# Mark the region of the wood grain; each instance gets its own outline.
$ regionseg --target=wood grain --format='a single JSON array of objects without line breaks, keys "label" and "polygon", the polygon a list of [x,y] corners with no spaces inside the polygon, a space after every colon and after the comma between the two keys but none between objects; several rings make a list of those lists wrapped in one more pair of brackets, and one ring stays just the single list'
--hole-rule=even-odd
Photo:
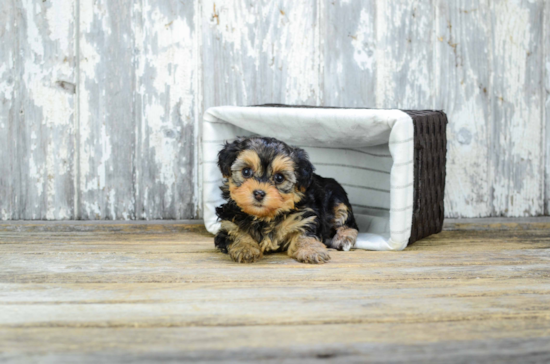
[{"label": "wood grain", "polygon": [[74,0],[63,0],[54,2],[30,2],[20,1],[4,2],[1,6],[2,28],[0,32],[2,47],[0,74],[0,138],[1,142],[0,151],[3,158],[0,180],[0,219],[74,219],[73,206],[74,190],[73,186],[74,170],[73,156],[74,144],[74,131],[73,127],[75,102],[74,41]]},{"label": "wood grain", "polygon": [[206,0],[202,3],[202,54],[203,94],[204,108],[222,105],[249,105],[267,103],[307,104],[317,105],[319,95],[319,59],[317,12],[317,0],[297,1],[288,0],[251,2],[243,0],[220,1]]},{"label": "wood grain", "polygon": [[257,104],[271,102],[318,105],[444,109],[449,114],[446,212],[448,217],[527,216],[548,214],[550,203],[550,58],[548,0],[490,2],[486,0],[432,1],[342,1],[322,0],[292,1],[200,0],[186,1],[169,0],[133,2],[127,0],[84,2],[72,0],[34,2],[5,0],[0,7],[0,154],[6,157],[0,167],[0,220],[34,219],[176,219],[200,217],[200,118],[209,106]]},{"label": "wood grain", "polygon": [[80,39],[81,62],[80,123],[80,219],[178,219],[195,217],[195,125],[196,117],[195,104],[196,90],[195,80],[197,68],[195,57],[197,50],[195,45],[194,2],[183,3],[171,0],[130,4],[126,1],[82,4],[80,14],[81,30]]},{"label": "wood grain", "polygon": [[134,175],[136,166],[135,157],[136,140],[134,92],[135,86],[134,47],[132,24],[132,8],[126,0],[101,0],[93,2],[84,2],[80,4],[79,20],[80,24],[79,45],[80,56],[79,109],[79,135],[80,149],[78,194],[79,206],[78,219],[92,220],[101,219],[135,219],[135,196]]},{"label": "wood grain", "polygon": [[486,145],[491,135],[492,115],[490,94],[492,87],[490,56],[491,48],[486,46],[491,43],[492,31],[491,24],[485,21],[491,14],[488,1],[468,0],[464,1],[437,1],[435,53],[434,67],[437,81],[435,85],[436,101],[436,108],[445,110],[449,118],[448,133],[447,171],[445,209],[447,217],[474,216],[489,216],[492,212],[490,205],[491,182],[489,178],[489,162],[490,152]]},{"label": "wood grain", "polygon": [[[15,362],[22,357],[29,360],[69,363],[126,362],[139,363],[162,362],[218,362],[223,361],[277,363],[310,363],[314,362],[349,363],[362,363],[367,362],[386,363],[405,362],[409,363],[442,362],[451,363],[478,362],[545,362],[549,359],[547,347],[547,328],[539,323],[509,320],[488,323],[482,326],[462,325],[458,323],[410,324],[397,328],[385,324],[316,326],[316,331],[307,326],[285,326],[157,328],[128,329],[124,328],[66,328],[62,330],[47,328],[6,330],[0,333],[3,352],[0,356],[5,362]],[[478,341],[465,340],[465,333],[477,337]],[[521,333],[513,331],[521,326]]]},{"label": "wood grain", "polygon": [[550,355],[547,343],[550,337],[550,269],[550,234],[542,222],[494,230],[451,230],[420,241],[401,252],[331,251],[333,258],[330,263],[320,266],[300,264],[282,254],[269,255],[252,265],[237,264],[213,249],[213,239],[200,224],[103,224],[77,223],[25,223],[0,225],[0,358],[6,362],[31,361],[73,362],[122,361],[211,361],[228,360],[280,362],[330,360],[340,362],[389,361],[425,362],[434,361],[458,362],[545,361]]},{"label": "wood grain", "polygon": [[357,107],[376,107],[376,78],[378,66],[377,61],[378,46],[376,22],[377,18],[376,1],[347,2],[343,1],[321,1],[321,32],[320,41],[322,60],[322,104],[326,106]]},{"label": "wood grain", "polygon": [[[499,286],[497,282],[492,282],[492,287],[480,292],[478,285],[422,286],[408,285],[402,291],[380,285],[356,283],[352,284],[341,283],[337,288],[333,283],[328,284],[278,283],[261,285],[240,283],[237,287],[194,283],[163,285],[158,284],[122,285],[112,284],[107,287],[95,284],[86,285],[85,289],[67,284],[49,293],[48,285],[22,286],[4,285],[17,299],[0,302],[3,313],[0,319],[0,327],[147,327],[294,325],[359,324],[377,323],[398,324],[438,322],[477,322],[513,319],[539,319],[550,324],[550,304],[546,298],[550,291],[550,285],[536,285],[531,282],[521,281]],[[424,302],[430,302],[430,306],[425,306]],[[87,310],[82,311],[83,304]]]},{"label": "wood grain", "polygon": [[20,184],[18,183],[21,175],[20,165],[16,163],[17,151],[17,132],[18,128],[17,117],[20,107],[21,100],[16,98],[19,87],[19,80],[20,64],[18,54],[18,33],[20,25],[18,21],[16,4],[12,2],[1,2],[0,7],[0,65],[0,111],[0,155],[12,157],[5,159],[4,163],[0,163],[0,219],[5,220],[17,218],[19,211]]},{"label": "wood grain", "polygon": [[381,108],[422,109],[431,108],[434,104],[434,76],[432,71],[434,64],[432,53],[434,46],[433,32],[434,26],[434,7],[432,2],[420,1],[399,0],[390,2],[378,1],[376,5],[376,37],[377,41],[376,72],[376,107]]},{"label": "wood grain", "polygon": [[543,111],[543,124],[545,127],[545,137],[544,141],[545,149],[545,199],[545,215],[550,215],[550,4],[545,2],[544,10],[543,47],[544,52],[543,65],[543,82],[542,95],[544,104]]},{"label": "wood grain", "polygon": [[135,91],[137,132],[135,185],[136,191],[136,219],[182,219],[195,217],[194,186],[196,169],[195,164],[195,136],[194,132],[196,115],[195,100],[198,96],[194,80],[197,72],[195,39],[196,33],[194,21],[196,3],[189,1],[165,0],[161,1],[146,1],[135,6],[133,30],[135,41],[136,90]]},{"label": "wood grain", "polygon": [[540,66],[544,7],[545,1],[491,2],[491,21],[493,25],[493,37],[491,66],[494,73],[491,99],[493,115],[491,152],[492,196],[492,216],[530,216],[542,214],[544,210],[543,173],[543,139],[541,82],[543,70]]}]

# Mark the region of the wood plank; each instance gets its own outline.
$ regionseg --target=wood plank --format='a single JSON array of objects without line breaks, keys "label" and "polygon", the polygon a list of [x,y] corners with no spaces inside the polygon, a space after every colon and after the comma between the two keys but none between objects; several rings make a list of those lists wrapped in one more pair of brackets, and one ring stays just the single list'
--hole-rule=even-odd
[{"label": "wood plank", "polygon": [[7,361],[23,358],[47,360],[54,362],[78,362],[89,363],[122,361],[127,362],[214,361],[227,360],[259,362],[299,362],[324,361],[352,363],[359,362],[413,362],[440,361],[449,362],[496,361],[503,362],[530,358],[543,363],[548,356],[548,328],[531,321],[506,320],[489,322],[484,326],[459,323],[424,323],[401,325],[398,331],[394,325],[380,324],[356,325],[224,327],[154,328],[115,328],[66,328],[62,330],[47,328],[1,330],[1,358]]},{"label": "wood plank", "polygon": [[402,254],[360,251],[331,253],[332,262],[324,266],[300,264],[283,254],[268,255],[255,264],[247,265],[233,263],[228,256],[214,251],[189,254],[181,252],[164,252],[156,254],[153,249],[141,253],[129,251],[121,254],[113,252],[58,252],[35,254],[12,252],[6,255],[0,268],[0,283],[68,283],[72,282],[87,283],[140,282],[228,282],[307,281],[402,281],[452,279],[468,280],[480,278],[497,278],[516,279],[525,275],[539,279],[544,279],[550,276],[547,265],[550,258],[544,249],[505,250],[480,254],[461,251],[451,251],[447,253],[410,251]]},{"label": "wood plank", "polygon": [[543,122],[545,126],[545,156],[546,160],[545,167],[545,215],[550,215],[550,4],[545,2],[543,27],[543,40],[542,47],[544,51],[542,64],[543,70],[543,91],[542,95],[544,104],[543,109],[544,118]]},{"label": "wood plank", "polygon": [[550,228],[550,217],[546,216],[540,216],[538,217],[508,218],[504,217],[479,218],[465,219],[445,219],[443,230],[491,230],[495,231],[508,230],[546,230]]},{"label": "wood plank", "polygon": [[[84,362],[136,360],[150,361],[221,360],[232,358],[253,361],[312,361],[332,359],[348,363],[378,360],[417,362],[438,361],[453,362],[518,360],[544,361],[549,354],[550,324],[549,278],[550,240],[548,229],[537,225],[535,229],[513,228],[494,230],[450,230],[423,240],[402,252],[332,252],[333,261],[321,266],[299,264],[283,254],[271,255],[253,265],[236,264],[213,249],[211,235],[205,234],[202,225],[166,224],[155,225],[110,223],[98,224],[105,227],[95,234],[89,223],[67,224],[35,224],[26,223],[0,232],[0,359],[4,361],[73,361]],[[29,231],[20,228],[29,225]]]},{"label": "wood plank", "polygon": [[177,221],[173,220],[155,221],[81,221],[64,222],[56,221],[13,221],[0,223],[0,232],[40,233],[45,232],[53,233],[60,232],[89,232],[93,233],[98,232],[129,233],[150,233],[200,231],[206,231],[202,220],[185,220]]},{"label": "wood plank", "polygon": [[[523,279],[505,282],[492,280],[464,282],[439,282],[434,285],[416,284],[404,286],[400,283],[380,284],[345,282],[336,285],[326,282],[293,283],[273,282],[260,286],[252,283],[226,284],[112,284],[62,285],[53,290],[51,285],[24,284],[20,285],[3,284],[4,292],[0,298],[0,327],[133,327],[137,325],[142,327],[225,326],[258,325],[310,325],[353,323],[397,323],[478,321],[525,318],[547,320],[550,327],[550,303],[547,299],[550,289],[550,284]],[[87,308],[83,313],[82,304]],[[422,304],[429,301],[431,305]]]},{"label": "wood plank", "polygon": [[75,76],[74,63],[75,0],[62,1],[29,3],[18,1],[2,4],[2,29],[0,33],[2,48],[0,72],[0,92],[1,96],[0,127],[1,154],[9,161],[1,169],[0,185],[3,189],[0,193],[0,219],[74,219],[73,157],[74,145]]},{"label": "wood plank", "polygon": [[434,93],[433,62],[432,51],[434,47],[433,33],[434,27],[434,5],[430,2],[421,2],[404,0],[390,2],[380,1],[376,3],[376,37],[377,41],[376,72],[376,106],[380,108],[423,109],[430,108],[434,103]]},{"label": "wood plank", "polygon": [[[472,298],[512,296],[545,295],[550,289],[548,281],[537,281],[526,276],[509,281],[487,278],[480,278],[469,282],[445,279],[426,282],[418,281],[410,281],[405,288],[401,282],[369,282],[341,281],[336,285],[329,281],[294,282],[272,281],[260,286],[255,282],[240,282],[234,285],[229,285],[223,282],[145,283],[117,282],[109,284],[97,283],[78,284],[72,283],[53,286],[49,283],[0,283],[2,290],[0,297],[0,304],[5,305],[63,304],[172,303],[189,303],[194,301],[211,300],[216,296],[229,301],[244,301],[263,302],[269,297],[277,299],[279,295],[289,301],[306,301],[312,297],[323,296],[325,300],[333,302],[342,299],[376,299],[401,297],[406,300],[418,297],[431,298],[452,298],[458,300]],[[3,316],[2,319],[11,320],[10,316]],[[336,293],[332,295],[325,295],[329,291]],[[390,304],[401,304],[397,301]],[[256,292],[258,297],[252,297]]]},{"label": "wood plank", "polygon": [[[82,232],[94,233],[101,232],[122,233],[172,233],[193,231],[206,233],[203,220],[168,220],[146,221],[80,221],[18,221],[0,222],[0,234],[4,234],[9,232],[22,233],[24,237],[26,233],[59,233]],[[446,219],[443,228],[447,231],[457,230],[464,231],[473,231],[490,230],[499,233],[504,230],[535,231],[546,232],[550,227],[550,217],[542,216],[538,217],[516,218],[498,218]]]},{"label": "wood plank", "polygon": [[222,105],[248,105],[264,103],[317,104],[319,96],[319,63],[317,17],[317,1],[311,0],[297,2],[288,0],[252,2],[241,0],[219,2],[212,0],[204,0],[202,4],[202,52],[203,96],[204,108]]},{"label": "wood plank", "polygon": [[541,91],[542,69],[540,61],[542,56],[541,52],[544,6],[545,1],[519,1],[515,2],[491,2],[493,31],[492,54],[493,85],[491,97],[492,103],[493,123],[491,131],[492,141],[491,149],[492,197],[492,208],[494,216],[528,216],[539,215],[544,212],[543,177],[544,172],[543,155],[542,98]]},{"label": "wood plank", "polygon": [[376,23],[376,2],[371,0],[358,2],[340,1],[321,1],[321,28],[322,80],[322,105],[348,107],[376,107],[376,87],[377,53],[383,51],[376,39],[377,34]]},{"label": "wood plank", "polygon": [[21,196],[18,178],[21,174],[21,164],[14,162],[17,158],[17,132],[19,123],[17,123],[21,100],[16,98],[20,85],[20,79],[21,65],[18,48],[20,20],[17,16],[17,8],[15,3],[5,1],[0,4],[0,155],[10,157],[4,158],[4,162],[0,164],[0,220],[6,220],[17,218],[19,197]]},{"label": "wood plank", "polygon": [[[143,269],[152,269],[156,267],[162,271],[171,271],[174,264],[185,263],[188,268],[197,266],[206,268],[210,264],[221,264],[222,268],[243,272],[259,269],[254,267],[268,268],[275,265],[290,269],[301,267],[304,271],[335,270],[351,268],[353,266],[365,268],[374,267],[392,267],[402,261],[410,263],[410,267],[460,267],[490,265],[494,262],[495,266],[542,264],[548,259],[544,249],[531,249],[527,246],[519,250],[497,250],[493,252],[486,250],[479,250],[480,254],[476,254],[469,259],[473,252],[462,250],[452,250],[447,253],[445,249],[433,250],[422,248],[408,250],[401,255],[385,252],[373,252],[361,250],[355,250],[350,253],[346,252],[330,251],[333,259],[326,269],[318,265],[300,264],[283,253],[268,254],[255,264],[233,264],[226,254],[219,253],[210,245],[190,243],[186,245],[167,244],[164,249],[171,247],[176,251],[164,251],[168,265],[163,267],[154,255],[155,251],[154,246],[144,252],[150,252],[152,256],[141,254],[137,251],[133,252],[131,248],[137,244],[126,244],[127,252],[121,255],[116,255],[115,251],[121,247],[112,248],[106,245],[95,252],[86,254],[88,246],[84,246],[80,249],[69,249],[66,254],[60,254],[54,250],[50,253],[46,251],[36,254],[32,251],[27,254],[14,251],[10,252],[10,259],[6,259],[6,268],[18,262],[46,259],[43,264],[59,264],[64,268],[63,261],[76,263],[86,259],[86,255],[95,256],[98,260],[110,256],[109,262],[104,262],[107,266],[128,264],[123,269],[134,269],[133,264],[150,263],[149,267]],[[196,251],[197,255],[189,256],[187,251],[195,247],[205,247],[200,251]],[[21,270],[30,272],[40,270],[40,267],[30,266]],[[459,260],[451,263],[439,263],[442,258]],[[73,271],[68,265],[66,273]],[[91,268],[92,271],[100,267],[96,266]],[[75,271],[82,270],[78,266]],[[48,246],[43,246],[44,251]]]},{"label": "wood plank", "polygon": [[486,21],[492,14],[487,0],[467,0],[450,2],[441,0],[436,3],[437,19],[435,35],[436,39],[434,52],[436,107],[445,111],[450,121],[448,128],[447,174],[446,185],[445,212],[447,217],[477,217],[490,216],[492,212],[489,199],[491,182],[488,178],[489,172],[489,139],[491,123],[491,101],[492,77],[489,45],[493,37],[491,23]]},{"label": "wood plank", "polygon": [[[214,248],[212,235],[202,230],[183,230],[175,233],[168,231],[130,232],[126,233],[84,232],[32,233],[0,233],[0,253],[18,252],[28,254],[39,254],[61,252],[121,252],[130,251],[135,253],[142,252],[166,252],[181,253],[212,252]],[[550,237],[547,231],[541,230],[527,230],[519,229],[517,230],[464,232],[460,231],[449,231],[419,241],[408,247],[406,251],[422,250],[427,251],[438,251],[442,253],[449,251],[465,251],[474,252],[531,249],[543,249],[550,246]]]},{"label": "wood plank", "polygon": [[80,4],[80,24],[79,45],[80,57],[79,106],[80,125],[79,136],[80,141],[78,197],[79,201],[77,219],[132,219],[136,218],[135,207],[134,173],[136,168],[135,155],[136,144],[134,91],[136,82],[134,56],[134,36],[132,28],[132,7],[124,0],[100,0],[92,2],[85,1]]},{"label": "wood plank", "polygon": [[136,105],[137,142],[136,157],[136,219],[182,219],[195,217],[195,157],[195,136],[194,132],[196,115],[195,103],[198,96],[195,81],[197,69],[195,39],[197,35],[194,22],[196,1],[163,0],[161,1],[146,1],[134,7],[133,15],[134,19],[133,29],[135,40],[136,87],[135,91]]}]

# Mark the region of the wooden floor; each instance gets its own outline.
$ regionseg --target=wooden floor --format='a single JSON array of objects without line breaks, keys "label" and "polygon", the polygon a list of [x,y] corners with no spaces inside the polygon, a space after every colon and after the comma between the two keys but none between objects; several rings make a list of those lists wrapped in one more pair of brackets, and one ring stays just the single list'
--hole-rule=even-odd
[{"label": "wooden floor", "polygon": [[0,224],[0,362],[81,363],[124,362],[243,361],[274,363],[323,361],[328,362],[550,362],[550,222],[545,218],[532,222],[509,223],[489,222],[481,223],[457,222],[447,224],[448,231],[416,243],[402,252],[332,251],[332,262],[324,265],[306,265],[295,262],[283,254],[271,255],[252,265],[239,265],[214,250],[212,237],[199,225],[173,223],[161,224],[22,223]]}]

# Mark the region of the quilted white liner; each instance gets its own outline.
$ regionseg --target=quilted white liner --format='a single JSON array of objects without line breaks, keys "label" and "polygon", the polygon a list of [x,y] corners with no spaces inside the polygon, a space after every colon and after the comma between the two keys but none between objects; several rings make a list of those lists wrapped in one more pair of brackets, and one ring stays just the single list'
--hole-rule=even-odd
[{"label": "quilted white liner", "polygon": [[217,154],[225,141],[241,136],[259,135],[277,138],[291,145],[304,148],[308,153],[318,175],[334,178],[343,185],[349,196],[360,231],[355,248],[374,250],[403,250],[407,245],[411,232],[413,208],[414,148],[414,130],[412,118],[401,110],[300,108],[282,107],[246,107],[222,106],[208,109],[203,117],[203,133],[202,146],[204,223],[208,231],[215,234],[220,226],[215,213],[215,208],[224,203],[219,187],[222,182],[222,176],[217,166]]}]

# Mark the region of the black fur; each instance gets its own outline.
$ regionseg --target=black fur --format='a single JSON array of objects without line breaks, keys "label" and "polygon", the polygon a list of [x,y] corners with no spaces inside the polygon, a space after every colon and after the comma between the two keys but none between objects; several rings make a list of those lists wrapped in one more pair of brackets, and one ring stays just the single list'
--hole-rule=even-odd
[{"label": "black fur", "polygon": [[[236,224],[240,230],[246,231],[258,242],[262,242],[266,230],[283,220],[290,214],[307,209],[303,214],[303,218],[316,216],[315,221],[307,226],[306,235],[315,237],[324,244],[335,236],[336,230],[334,224],[334,207],[342,202],[347,206],[349,213],[345,225],[351,228],[358,229],[347,194],[341,185],[335,180],[331,178],[324,178],[314,173],[314,167],[309,160],[306,152],[302,149],[289,146],[285,143],[273,138],[258,137],[254,138],[240,138],[230,143],[226,143],[223,149],[218,154],[218,166],[226,178],[231,175],[231,167],[241,151],[249,149],[256,151],[265,169],[277,155],[284,155],[289,157],[295,162],[296,185],[304,191],[302,200],[295,204],[295,209],[287,213],[279,215],[273,221],[264,221],[253,216],[246,214],[231,198],[227,184],[221,187],[223,198],[228,201],[215,209],[219,220],[228,220]],[[232,243],[227,233],[222,229],[215,238],[215,246],[223,252],[227,254],[227,247]]]}]

